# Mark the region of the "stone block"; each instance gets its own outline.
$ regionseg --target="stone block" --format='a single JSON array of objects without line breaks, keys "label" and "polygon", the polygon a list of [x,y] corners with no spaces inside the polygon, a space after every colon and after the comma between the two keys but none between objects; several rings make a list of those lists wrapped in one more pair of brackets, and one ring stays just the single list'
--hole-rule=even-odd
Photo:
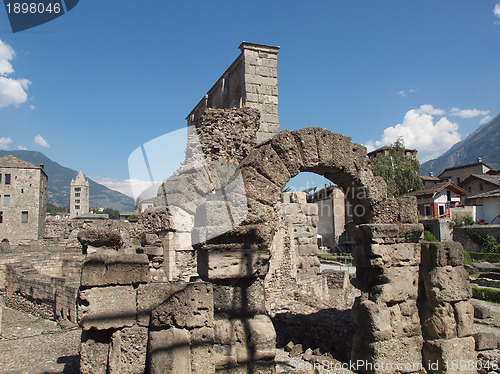
[{"label": "stone block", "polygon": [[233,227],[229,213],[230,213],[228,204],[224,201],[206,201],[205,203],[199,206],[196,213],[195,222],[195,226],[197,227],[214,226],[222,228],[223,232],[231,230]]},{"label": "stone block", "polygon": [[97,287],[85,290],[80,290],[78,302],[78,318],[80,326],[85,330],[93,328],[98,330],[115,329],[119,329],[125,327],[130,327],[134,325],[136,321],[136,293],[133,286],[113,286],[109,287]]},{"label": "stone block", "polygon": [[191,366],[192,374],[202,374],[215,372],[215,361],[213,353],[214,349],[214,329],[211,327],[203,327],[201,328],[196,328],[190,331],[191,357]]},{"label": "stone block", "polygon": [[464,337],[472,335],[473,331],[474,317],[474,308],[470,302],[466,301],[460,301],[453,305],[457,327],[457,337]]},{"label": "stone block", "polygon": [[350,235],[354,237],[357,243],[364,244],[376,243],[381,244],[388,244],[395,243],[399,237],[399,229],[398,225],[394,224],[362,224],[360,225],[347,225],[347,230]]},{"label": "stone block", "polygon": [[426,296],[428,300],[438,303],[450,302],[468,300],[472,295],[472,291],[467,272],[463,266],[457,266],[455,267],[449,266],[431,269],[431,271],[425,271],[423,276]]},{"label": "stone block", "polygon": [[218,279],[231,279],[255,277],[264,276],[268,270],[270,254],[269,250],[253,249],[231,249],[227,250],[204,250],[198,251],[198,272],[201,277],[213,280]]},{"label": "stone block", "polygon": [[393,244],[370,244],[372,245],[354,244],[352,254],[354,258],[355,266],[362,267],[368,267],[379,268],[395,266],[416,266],[420,264],[420,243],[397,243]]},{"label": "stone block", "polygon": [[148,255],[153,257],[162,256],[164,255],[164,251],[163,246],[157,246],[150,245],[143,247],[144,254]]},{"label": "stone block", "polygon": [[399,207],[399,221],[406,224],[418,224],[418,218],[417,201],[415,196],[404,196],[397,199]]},{"label": "stone block", "polygon": [[243,178],[247,195],[249,197],[266,204],[273,205],[280,199],[281,187],[272,182],[261,174],[255,169],[249,166],[241,167],[241,171]]},{"label": "stone block", "polygon": [[83,229],[79,231],[77,237],[81,244],[85,253],[88,246],[99,248],[99,247],[103,247],[112,248],[116,250],[122,247],[123,242],[120,233],[116,231],[109,229],[102,228],[100,229]]},{"label": "stone block", "polygon": [[422,362],[422,348],[423,340],[421,336],[410,337],[385,340],[374,342],[368,342],[362,338],[356,333],[353,338],[353,349],[351,355],[351,361],[359,361],[358,371],[368,373],[380,374],[383,373],[411,373],[418,372],[419,366]]},{"label": "stone block", "polygon": [[151,316],[151,326],[158,327],[195,328],[213,326],[213,317],[214,313],[213,304],[213,290],[211,284],[200,282],[187,284],[183,289],[174,293],[163,303],[152,311]]},{"label": "stone block", "polygon": [[423,237],[424,228],[423,224],[417,223],[419,224],[403,224],[400,226],[400,230],[399,235],[401,241],[412,243],[416,243],[420,242]]},{"label": "stone block", "polygon": [[422,243],[422,265],[430,268],[450,266],[462,266],[464,262],[464,251],[461,243],[450,241],[448,242],[426,242]]},{"label": "stone block", "polygon": [[87,256],[82,268],[81,279],[81,287],[119,285],[126,285],[144,283],[148,282],[149,272],[149,261],[146,254],[121,254],[109,255],[98,253],[94,253]]},{"label": "stone block", "polygon": [[[213,350],[213,358],[215,363],[216,369],[222,369],[226,367],[233,367],[237,365],[237,358],[236,349],[235,345],[230,344],[230,345],[215,344]],[[218,370],[215,372],[219,372]]]},{"label": "stone block", "polygon": [[318,214],[318,206],[317,204],[305,203],[307,204],[302,204],[301,203],[300,208],[305,215],[310,216],[317,216]]},{"label": "stone block", "polygon": [[[172,223],[172,227],[175,231],[180,232],[190,232],[194,225],[194,215],[183,209],[174,205],[169,205],[168,209],[169,211],[170,219]],[[197,196],[198,199],[202,196]]]},{"label": "stone block", "polygon": [[148,329],[144,327],[137,327],[127,328],[114,332],[111,338],[111,344],[109,350],[108,364],[109,366],[108,374],[143,374],[146,367],[146,354],[148,339]]},{"label": "stone block", "polygon": [[110,339],[110,333],[106,331],[105,332],[97,331],[87,331],[83,330],[81,335],[80,352],[80,372],[83,374],[107,374],[108,364],[108,358]]},{"label": "stone block", "polygon": [[149,327],[150,323],[150,318],[151,312],[164,302],[174,293],[182,289],[185,284],[181,283],[148,283],[139,285],[137,289],[137,323],[141,326]]},{"label": "stone block", "polygon": [[455,318],[454,308],[451,304],[447,303],[435,305],[430,305],[429,303],[425,303],[421,309],[422,323],[422,332],[425,339],[448,339],[457,337],[457,324]]},{"label": "stone block", "polygon": [[475,341],[475,350],[477,351],[490,350],[497,349],[499,344],[499,338],[497,334],[493,332],[480,332],[474,334],[473,337]]},{"label": "stone block", "polygon": [[233,283],[223,284],[218,283],[214,284],[214,311],[219,315],[233,316],[236,315],[245,315],[266,314],[265,299],[265,293],[263,280],[258,278],[254,279],[250,278]]},{"label": "stone block", "polygon": [[287,168],[281,159],[271,145],[272,144],[266,144],[251,152],[243,161],[242,166],[250,166],[257,170],[261,174],[274,183],[279,186],[285,186],[291,178],[291,176]]},{"label": "stone block", "polygon": [[291,177],[295,176],[303,170],[304,164],[302,158],[301,151],[294,137],[289,130],[285,130],[281,132],[271,140],[271,145],[287,168]]},{"label": "stone block", "polygon": [[168,329],[155,331],[151,330],[149,333],[149,344],[148,348],[150,371],[151,374],[178,373],[191,374],[191,352],[189,331],[185,329],[178,329],[173,327]]},{"label": "stone block", "polygon": [[302,158],[305,168],[313,168],[317,167],[319,162],[318,147],[316,140],[316,135],[315,128],[311,127],[305,128],[293,131],[292,133],[301,151]]},{"label": "stone block", "polygon": [[142,246],[154,245],[157,244],[161,243],[161,242],[157,234],[153,233],[142,233],[140,236],[140,242]]},{"label": "stone block", "polygon": [[[473,337],[466,337],[464,338],[444,339],[425,341],[423,349],[423,362],[429,372],[436,373],[477,374],[476,363],[475,342]],[[465,366],[460,366],[462,362]],[[468,362],[472,366],[467,366]]]},{"label": "stone block", "polygon": [[406,266],[402,267],[385,268],[377,278],[371,288],[371,293],[370,300],[377,302],[384,302],[388,303],[393,302],[401,302],[410,299],[417,299],[419,268],[416,266]]},{"label": "stone block", "polygon": [[367,339],[376,341],[381,340],[389,340],[392,336],[392,329],[389,309],[386,304],[378,304],[369,300],[361,301],[358,297],[354,304],[351,312],[353,321],[358,327],[358,333]]},{"label": "stone block", "polygon": [[298,251],[301,256],[315,255],[318,251],[318,245],[316,244],[305,244],[303,245],[299,245],[298,247]]}]

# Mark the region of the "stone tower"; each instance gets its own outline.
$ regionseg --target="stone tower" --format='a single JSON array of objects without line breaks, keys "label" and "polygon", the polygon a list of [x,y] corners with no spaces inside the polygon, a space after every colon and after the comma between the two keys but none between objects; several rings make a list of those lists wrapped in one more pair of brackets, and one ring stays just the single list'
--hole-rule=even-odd
[{"label": "stone tower", "polygon": [[81,170],[80,170],[76,178],[71,181],[70,190],[70,218],[74,218],[77,216],[84,214],[89,213],[89,182],[85,180],[85,178]]}]

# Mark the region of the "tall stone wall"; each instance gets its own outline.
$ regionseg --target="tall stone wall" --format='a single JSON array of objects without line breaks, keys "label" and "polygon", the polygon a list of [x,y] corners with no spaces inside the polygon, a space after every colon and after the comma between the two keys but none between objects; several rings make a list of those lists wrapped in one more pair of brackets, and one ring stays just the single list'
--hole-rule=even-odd
[{"label": "tall stone wall", "polygon": [[240,108],[245,107],[257,109],[260,113],[261,120],[257,135],[257,141],[260,143],[269,139],[279,131],[278,108],[277,63],[277,55],[279,47],[243,42],[240,46],[241,54],[219,79],[187,117],[188,126],[194,125],[198,126],[199,120],[208,108]]}]

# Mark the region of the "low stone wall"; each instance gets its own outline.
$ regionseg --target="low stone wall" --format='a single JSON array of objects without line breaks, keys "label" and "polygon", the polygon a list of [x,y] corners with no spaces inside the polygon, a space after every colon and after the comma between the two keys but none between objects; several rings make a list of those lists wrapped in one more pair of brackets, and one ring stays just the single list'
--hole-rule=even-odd
[{"label": "low stone wall", "polygon": [[2,259],[3,265],[0,265],[1,287],[5,289],[5,302],[7,306],[38,316],[48,319],[57,320],[61,318],[77,323],[76,306],[76,300],[80,279],[80,272],[83,256],[77,252],[69,253],[62,251],[60,247],[44,247],[43,251],[33,250],[33,248],[24,248],[23,252],[17,251],[7,255]]},{"label": "low stone wall", "polygon": [[461,243],[464,249],[465,250],[471,252],[480,252],[481,250],[479,245],[471,240],[467,235],[467,231],[472,231],[478,234],[485,235],[490,235],[497,238],[500,238],[500,225],[472,225],[468,226],[454,227],[453,232],[453,241]]}]

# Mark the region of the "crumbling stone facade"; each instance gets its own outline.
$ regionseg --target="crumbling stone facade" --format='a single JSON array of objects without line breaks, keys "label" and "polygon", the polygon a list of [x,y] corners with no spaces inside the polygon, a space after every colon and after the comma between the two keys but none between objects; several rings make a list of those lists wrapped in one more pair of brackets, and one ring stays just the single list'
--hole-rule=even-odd
[{"label": "crumbling stone facade", "polygon": [[[337,350],[344,358],[363,363],[357,370],[368,373],[387,372],[387,364],[393,365],[389,372],[417,372],[424,363],[431,372],[457,372],[442,365],[448,357],[474,357],[470,334],[471,324],[466,275],[456,246],[445,244],[436,248],[421,242],[423,226],[418,224],[415,198],[388,198],[385,181],[373,175],[365,147],[352,143],[350,138],[316,127],[280,132],[263,142],[261,136],[262,112],[249,108],[216,109],[210,100],[233,105],[232,96],[223,94],[232,83],[224,78],[192,115],[186,159],[176,173],[159,188],[159,196],[165,203],[165,207],[145,212],[138,222],[143,229],[142,247],[138,250],[97,246],[94,253],[88,255],[83,267],[79,297],[79,320],[82,327],[81,373],[139,373],[147,370],[154,373],[196,372],[245,373],[275,373],[276,332],[266,307],[267,285],[278,284],[280,269],[288,276],[297,268],[297,280],[307,284],[310,275],[318,272],[311,232],[294,234],[294,219],[313,220],[314,213],[308,206],[280,204],[281,192],[291,178],[302,172],[312,172],[325,176],[345,191],[353,210],[353,222],[347,230],[357,241],[352,253],[358,273],[353,281],[361,293],[352,309],[352,320],[356,326],[351,350]],[[184,237],[191,245],[184,248],[191,261],[183,275],[172,282],[178,249]],[[280,268],[280,256],[290,258],[291,268]],[[438,331],[435,321],[447,321],[446,331]],[[325,344],[320,340],[313,342],[335,350],[334,344]],[[442,364],[436,371],[430,364],[437,360]],[[287,209],[297,211],[287,219],[285,213]],[[162,266],[150,266],[161,256]],[[453,283],[462,285],[466,291],[454,289]],[[298,257],[285,252],[294,247]],[[264,80],[258,84],[263,86],[272,81]],[[300,272],[308,275],[300,281]],[[202,148],[196,146],[195,137]]]}]

